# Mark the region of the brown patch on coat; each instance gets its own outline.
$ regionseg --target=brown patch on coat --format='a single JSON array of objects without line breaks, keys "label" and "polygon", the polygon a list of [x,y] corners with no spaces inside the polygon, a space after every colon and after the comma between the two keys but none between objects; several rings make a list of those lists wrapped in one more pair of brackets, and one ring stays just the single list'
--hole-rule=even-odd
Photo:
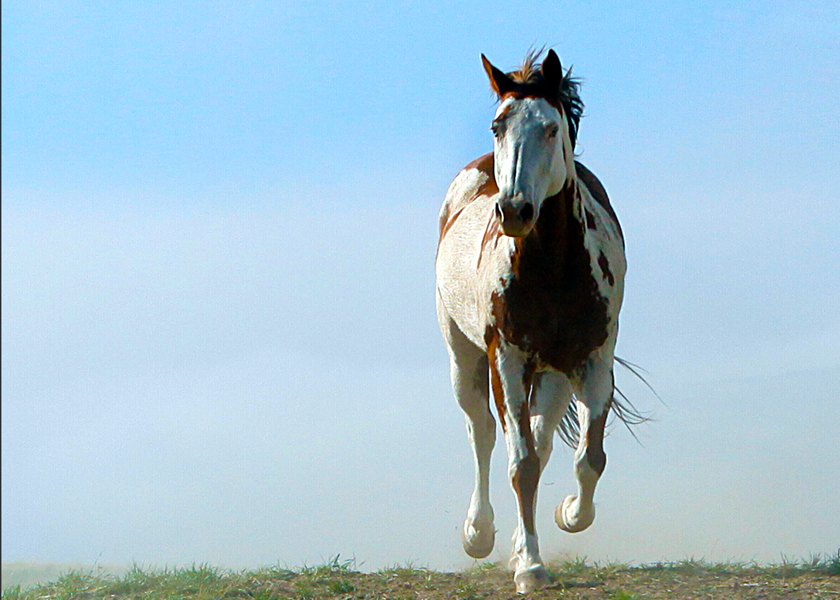
[{"label": "brown patch on coat", "polygon": [[569,375],[582,367],[591,353],[606,341],[609,320],[606,301],[600,294],[592,268],[590,256],[583,243],[584,225],[574,216],[573,207],[577,193],[576,186],[570,185],[543,202],[537,222],[529,235],[516,240],[516,248],[511,259],[513,274],[510,280],[503,282],[503,290],[492,297],[492,308],[496,328],[506,340],[534,356],[537,362]]},{"label": "brown patch on coat", "polygon": [[481,246],[476,267],[477,270],[480,266],[485,252],[492,242],[493,249],[495,248],[499,240],[503,235],[499,221],[494,212],[491,212],[484,234],[482,238]]},{"label": "brown patch on coat", "polygon": [[[485,247],[487,247],[492,241],[494,248],[500,238],[504,235],[501,229],[500,223],[494,212],[491,212],[482,240],[481,247],[481,254],[483,254]],[[481,259],[481,255],[480,255],[478,264],[480,265]]]},{"label": "brown patch on coat", "polygon": [[535,449],[535,443],[530,424],[530,408],[527,399],[521,406],[518,422],[520,433],[525,439],[527,451],[527,455],[522,459],[517,467],[512,479],[512,484],[517,496],[526,531],[531,534],[535,534],[534,509],[536,493],[540,476],[540,461]]},{"label": "brown patch on coat", "polygon": [[607,279],[610,286],[615,286],[615,278],[610,269],[608,260],[606,256],[602,250],[599,255],[598,263],[601,270],[605,278]]},{"label": "brown patch on coat", "polygon": [[505,418],[506,412],[504,390],[498,366],[498,349],[500,342],[499,334],[492,327],[488,327],[485,333],[485,342],[487,346],[487,354],[490,372],[490,376],[494,399],[503,431],[507,431],[507,426]]},{"label": "brown patch on coat", "polygon": [[448,229],[447,225],[448,225],[450,218],[450,214],[449,207],[445,207],[447,208],[441,213],[439,220],[439,241],[441,240]]},{"label": "brown patch on coat", "polygon": [[603,449],[603,444],[604,432],[610,407],[612,401],[610,400],[604,408],[600,416],[592,421],[586,433],[586,440],[587,444],[586,457],[587,461],[592,469],[600,476],[605,469],[606,463],[606,455]]},{"label": "brown patch on coat", "polygon": [[491,176],[492,183],[495,187],[494,168],[494,154],[491,152],[481,156],[465,166],[463,170],[479,170]]},{"label": "brown patch on coat", "polygon": [[495,180],[494,171],[494,157],[493,153],[488,153],[475,160],[463,168],[461,172],[472,170],[477,170],[487,175],[487,179],[478,188],[471,197],[459,199],[455,206],[447,206],[440,216],[439,225],[439,243],[454,224],[461,213],[471,202],[478,198],[483,196],[494,195],[498,192],[498,187]]},{"label": "brown patch on coat", "polygon": [[585,219],[587,228],[591,230],[597,230],[597,226],[595,216],[587,209],[585,209]]}]

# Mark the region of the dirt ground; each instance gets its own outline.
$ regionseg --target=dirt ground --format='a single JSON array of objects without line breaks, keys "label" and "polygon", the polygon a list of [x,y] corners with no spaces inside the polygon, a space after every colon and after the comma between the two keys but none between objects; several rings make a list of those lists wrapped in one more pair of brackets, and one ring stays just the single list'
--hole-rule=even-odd
[{"label": "dirt ground", "polygon": [[[695,563],[637,568],[617,567],[592,567],[574,563],[548,567],[553,579],[552,585],[526,596],[535,600],[554,598],[603,600],[684,599],[794,599],[840,599],[840,574],[792,567],[741,567],[700,565]],[[423,570],[401,569],[371,574],[346,572],[331,581],[305,580],[305,575],[295,575],[283,582],[275,581],[271,596],[286,598],[319,598],[415,600],[459,599],[463,600],[494,599],[522,599],[515,591],[511,572],[504,567],[493,565],[458,573],[443,573]]]},{"label": "dirt ground", "polygon": [[[4,589],[3,600],[26,600],[64,598],[102,600],[124,599],[151,600],[178,598],[193,600],[227,599],[362,600],[439,600],[522,599],[516,594],[511,572],[503,566],[483,563],[468,571],[445,573],[410,567],[390,569],[373,573],[357,572],[354,565],[336,561],[323,566],[295,571],[277,567],[248,572],[229,572],[207,566],[151,572],[135,567],[121,577],[77,571],[63,575],[53,582],[27,589],[16,587]],[[638,567],[588,565],[581,561],[547,565],[553,581],[550,585],[525,597],[534,600],[555,599],[626,600],[683,599],[840,600],[840,560],[839,556],[819,563],[768,566],[720,565],[690,562]]]}]

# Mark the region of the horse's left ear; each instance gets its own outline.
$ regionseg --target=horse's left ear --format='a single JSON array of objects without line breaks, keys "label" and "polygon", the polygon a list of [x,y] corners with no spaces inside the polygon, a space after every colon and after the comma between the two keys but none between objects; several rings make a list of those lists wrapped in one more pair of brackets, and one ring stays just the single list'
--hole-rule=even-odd
[{"label": "horse's left ear", "polygon": [[554,90],[558,88],[562,80],[563,76],[562,66],[559,58],[554,50],[550,49],[541,66],[541,70],[546,82],[550,89]]}]

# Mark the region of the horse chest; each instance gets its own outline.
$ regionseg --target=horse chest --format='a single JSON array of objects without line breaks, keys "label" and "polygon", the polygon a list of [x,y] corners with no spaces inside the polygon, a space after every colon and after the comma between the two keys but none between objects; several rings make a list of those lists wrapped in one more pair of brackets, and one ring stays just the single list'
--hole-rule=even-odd
[{"label": "horse chest", "polygon": [[523,239],[511,257],[511,276],[501,282],[501,290],[492,294],[492,310],[495,327],[506,340],[530,355],[537,365],[551,368],[566,374],[571,374],[584,365],[589,356],[607,340],[610,322],[608,300],[601,295],[589,253],[583,245],[582,236],[574,235],[580,228],[571,228],[573,232],[565,231],[561,238],[556,231],[540,237]]}]

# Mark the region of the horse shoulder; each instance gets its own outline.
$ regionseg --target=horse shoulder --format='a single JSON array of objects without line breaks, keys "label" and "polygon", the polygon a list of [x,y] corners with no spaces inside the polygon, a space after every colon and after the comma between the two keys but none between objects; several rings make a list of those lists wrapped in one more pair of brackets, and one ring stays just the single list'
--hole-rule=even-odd
[{"label": "horse shoulder", "polygon": [[455,178],[450,185],[440,211],[439,232],[439,238],[442,239],[456,221],[464,209],[478,197],[492,195],[498,192],[494,174],[494,158],[492,152],[477,159],[462,169]]},{"label": "horse shoulder", "polygon": [[498,190],[493,173],[493,154],[488,154],[474,161],[460,171],[451,185],[441,210],[440,221],[440,233],[436,261],[436,278],[440,307],[453,319],[464,334],[478,347],[484,347],[484,335],[489,317],[489,307],[481,300],[489,295],[488,289],[498,285],[500,275],[496,273],[503,266],[494,261],[489,265],[481,264],[480,257],[485,250],[483,234],[487,235],[488,224],[494,224],[492,205]]}]

